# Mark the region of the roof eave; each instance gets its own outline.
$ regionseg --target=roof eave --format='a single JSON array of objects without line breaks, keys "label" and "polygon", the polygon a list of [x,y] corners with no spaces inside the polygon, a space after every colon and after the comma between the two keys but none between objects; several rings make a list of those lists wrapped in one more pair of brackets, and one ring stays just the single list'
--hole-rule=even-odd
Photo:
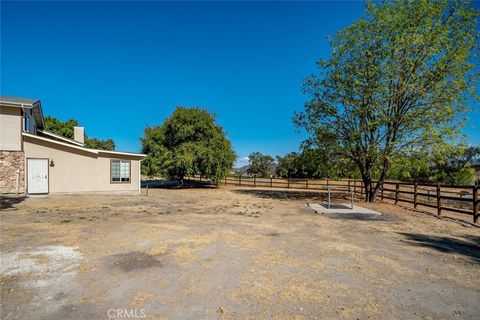
[{"label": "roof eave", "polygon": [[97,149],[91,149],[99,152],[97,153],[102,153],[113,154],[129,156],[143,158],[147,156],[148,155],[143,154],[126,152],[114,151],[105,150]]},{"label": "roof eave", "polygon": [[28,108],[33,108],[34,104],[30,103],[24,103],[9,101],[0,100],[0,105],[8,107]]},{"label": "roof eave", "polygon": [[85,145],[85,144],[68,138],[61,136],[45,130],[39,130],[39,132],[48,136],[51,137],[61,140],[66,141],[64,142],[70,143],[75,145],[84,147]]},{"label": "roof eave", "polygon": [[68,147],[86,152],[94,154],[98,154],[98,151],[94,149],[91,149],[83,147],[68,143],[59,141],[52,139],[31,134],[30,133],[22,132],[22,135],[28,137],[51,143],[60,145]]},{"label": "roof eave", "polygon": [[113,151],[97,149],[93,149],[75,145],[74,144],[58,141],[53,139],[40,136],[31,134],[30,133],[22,132],[22,135],[28,137],[60,145],[65,146],[79,150],[80,150],[94,154],[98,154],[100,153],[117,155],[122,156],[126,156],[142,158],[146,157],[146,155],[144,154],[133,153],[125,152]]}]

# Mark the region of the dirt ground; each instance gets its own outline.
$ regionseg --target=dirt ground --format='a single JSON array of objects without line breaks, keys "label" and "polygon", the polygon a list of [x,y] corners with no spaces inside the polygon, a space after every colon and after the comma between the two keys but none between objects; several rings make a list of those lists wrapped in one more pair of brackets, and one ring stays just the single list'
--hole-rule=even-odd
[{"label": "dirt ground", "polygon": [[357,215],[315,214],[305,203],[319,201],[317,193],[295,191],[227,188],[205,189],[149,189],[149,196],[53,195],[44,198],[2,199],[0,244],[1,248],[1,319],[318,319],[480,319],[480,228],[469,223],[446,219],[388,204],[369,204],[368,207],[384,214],[374,218]]}]

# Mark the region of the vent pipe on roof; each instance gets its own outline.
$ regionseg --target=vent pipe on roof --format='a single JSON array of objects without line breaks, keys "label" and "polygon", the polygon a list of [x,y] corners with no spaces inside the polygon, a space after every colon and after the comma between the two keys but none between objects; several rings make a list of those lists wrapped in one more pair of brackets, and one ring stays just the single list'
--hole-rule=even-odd
[{"label": "vent pipe on roof", "polygon": [[76,127],[75,125],[74,130],[74,140],[83,144],[84,142],[84,127]]}]

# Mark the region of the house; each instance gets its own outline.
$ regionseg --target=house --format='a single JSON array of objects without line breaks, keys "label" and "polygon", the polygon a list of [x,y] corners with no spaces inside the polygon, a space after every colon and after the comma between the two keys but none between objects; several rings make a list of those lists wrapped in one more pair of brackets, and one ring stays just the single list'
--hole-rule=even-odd
[{"label": "house", "polygon": [[1,96],[0,101],[0,193],[38,194],[83,193],[133,194],[140,194],[140,162],[146,155],[134,153],[100,150],[84,147],[84,127],[75,127],[73,140],[52,133],[45,130],[41,102],[35,99],[7,97]]}]

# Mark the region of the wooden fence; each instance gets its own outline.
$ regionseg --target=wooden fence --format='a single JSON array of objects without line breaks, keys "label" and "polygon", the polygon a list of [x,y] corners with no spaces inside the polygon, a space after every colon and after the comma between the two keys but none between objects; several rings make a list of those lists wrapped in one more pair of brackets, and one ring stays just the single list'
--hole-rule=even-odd
[{"label": "wooden fence", "polygon": [[[478,185],[472,186],[455,186],[436,184],[413,183],[385,181],[378,191],[376,198],[382,200],[387,199],[392,200],[396,204],[400,202],[411,203],[415,208],[422,206],[436,209],[437,214],[441,215],[443,211],[449,211],[473,216],[473,222],[478,223],[480,199],[478,194],[480,188]],[[295,179],[259,178],[239,175],[226,177],[223,182],[224,185],[232,185],[242,187],[247,187],[280,188],[310,190],[326,191],[329,186],[333,191],[346,192],[352,188],[355,195],[363,197],[365,192],[362,180],[344,179],[339,180]],[[188,180],[199,182],[210,183],[206,178],[196,177],[189,177]]]}]

